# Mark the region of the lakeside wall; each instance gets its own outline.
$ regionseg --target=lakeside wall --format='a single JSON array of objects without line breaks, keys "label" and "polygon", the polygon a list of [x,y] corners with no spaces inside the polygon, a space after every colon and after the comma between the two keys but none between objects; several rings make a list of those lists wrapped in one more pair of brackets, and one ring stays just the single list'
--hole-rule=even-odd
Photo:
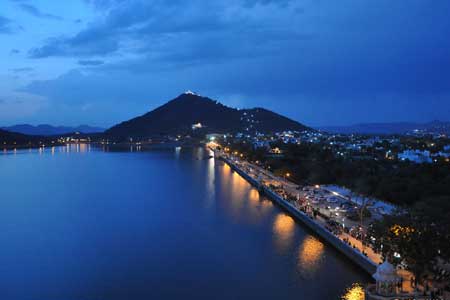
[{"label": "lakeside wall", "polygon": [[259,189],[273,201],[280,206],[293,217],[305,225],[322,239],[332,246],[369,274],[370,276],[376,272],[377,265],[359,251],[354,249],[330,232],[323,226],[312,219],[306,214],[296,208],[290,203],[268,188],[264,186],[260,186],[259,182],[243,171],[231,161],[224,157],[218,157],[223,161],[229,165],[231,169],[236,172],[254,186]]}]

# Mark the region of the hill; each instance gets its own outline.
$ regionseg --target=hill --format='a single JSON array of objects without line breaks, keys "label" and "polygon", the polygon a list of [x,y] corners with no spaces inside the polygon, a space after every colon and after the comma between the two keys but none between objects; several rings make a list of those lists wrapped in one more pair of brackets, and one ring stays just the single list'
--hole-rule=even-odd
[{"label": "hill", "polygon": [[30,136],[18,133],[11,132],[0,129],[0,146],[7,145],[26,145],[32,143],[38,142],[39,141],[39,137],[35,136]]},{"label": "hill", "polygon": [[268,110],[262,108],[244,109],[241,110],[228,107],[218,102],[208,98],[197,95],[191,92],[187,92],[161,106],[143,115],[124,122],[112,127],[104,132],[107,136],[124,138],[129,137],[136,137],[140,138],[165,135],[190,133],[194,128],[199,129],[204,133],[262,132],[273,132],[287,130],[294,130],[301,131],[311,129],[304,125]]},{"label": "hill", "polygon": [[46,124],[43,124],[35,126],[27,124],[21,124],[7,127],[2,127],[2,129],[12,132],[20,133],[28,135],[50,136],[57,135],[62,135],[70,133],[78,132],[87,133],[96,133],[103,132],[104,128],[88,126],[89,125],[81,125],[76,127],[62,126],[54,126]]}]

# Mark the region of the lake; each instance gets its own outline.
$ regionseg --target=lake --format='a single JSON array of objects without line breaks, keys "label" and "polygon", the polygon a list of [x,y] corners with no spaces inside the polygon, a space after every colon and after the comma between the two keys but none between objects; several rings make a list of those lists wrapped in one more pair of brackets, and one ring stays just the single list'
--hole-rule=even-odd
[{"label": "lake", "polygon": [[208,150],[201,148],[168,150],[115,152],[86,145],[72,145],[65,147],[0,152],[0,299],[66,300],[165,299],[339,299],[353,283],[368,283],[368,276],[330,246],[324,243],[271,202],[222,162],[207,158]]}]

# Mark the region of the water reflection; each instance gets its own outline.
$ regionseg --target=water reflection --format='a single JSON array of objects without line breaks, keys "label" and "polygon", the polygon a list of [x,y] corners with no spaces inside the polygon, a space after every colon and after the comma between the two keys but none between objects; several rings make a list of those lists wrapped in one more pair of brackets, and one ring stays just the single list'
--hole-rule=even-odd
[{"label": "water reflection", "polygon": [[227,164],[220,164],[220,176],[221,184],[229,193],[228,201],[226,202],[225,210],[231,215],[235,221],[250,223],[255,225],[261,223],[270,211],[273,205],[272,202],[260,196],[259,192],[237,173],[233,171]]},{"label": "water reflection", "polygon": [[192,150],[193,157],[197,160],[202,160],[204,157],[204,148],[202,147],[197,147],[199,148],[195,148],[193,152]]},{"label": "water reflection", "polygon": [[[213,206],[215,199],[215,159],[209,159],[207,163],[206,190],[206,208],[210,208]],[[210,154],[211,156],[211,152],[210,150]]]},{"label": "water reflection", "polygon": [[321,241],[316,238],[312,236],[307,236],[303,242],[300,247],[298,257],[298,266],[300,273],[307,274],[311,275],[315,273],[319,267],[323,259],[324,249],[324,245]]},{"label": "water reflection", "polygon": [[244,190],[246,186],[246,182],[235,172],[231,172],[231,180],[229,185],[229,189],[231,194],[230,201],[231,208],[231,213],[235,220],[239,220],[244,213]]},{"label": "water reflection", "polygon": [[347,289],[346,293],[340,298],[343,300],[364,300],[365,298],[364,288],[358,283],[356,283],[351,286],[351,287]]},{"label": "water reflection", "polygon": [[260,196],[259,192],[255,189],[251,189],[249,192],[249,197],[250,201],[254,203],[255,204],[259,203],[260,197]]},{"label": "water reflection", "polygon": [[183,149],[179,146],[175,148],[175,155],[176,159],[179,159],[180,157],[181,149]]},{"label": "water reflection", "polygon": [[129,150],[131,152],[141,152],[142,150],[142,146],[139,144],[136,145],[132,144],[131,143]]},{"label": "water reflection", "polygon": [[254,224],[257,224],[263,221],[272,207],[273,206],[272,202],[266,199],[261,197],[259,191],[254,188],[251,188],[248,193],[247,200],[248,198],[247,204],[247,208],[249,216],[249,220]]},{"label": "water reflection", "polygon": [[79,144],[67,144],[64,146],[56,146],[46,147],[42,146],[36,149],[28,149],[28,152],[31,153],[37,151],[38,154],[42,155],[48,153],[54,156],[57,152],[62,153],[84,153],[91,152],[91,144],[81,143]]},{"label": "water reflection", "polygon": [[[336,299],[342,295],[348,283],[364,281],[364,277],[337,260],[336,251],[326,251],[319,241],[309,240],[303,245],[303,239],[308,236],[302,227],[223,163],[217,160],[192,160],[190,152],[181,154],[183,159],[175,162],[168,159],[173,153],[150,152],[144,156],[133,153],[110,154],[102,152],[101,144],[86,155],[74,153],[78,147],[74,144],[55,148],[55,157],[51,157],[51,147],[42,148],[43,157],[38,155],[38,149],[33,149],[31,155],[18,155],[14,158],[0,155],[0,174],[3,196],[0,209],[3,228],[0,238],[3,246],[0,253],[2,267],[7,271],[0,275],[0,290],[12,291],[9,299],[30,299],[39,293],[42,299],[50,299],[56,293],[61,293],[61,299],[88,298],[100,299],[105,292],[105,285],[123,284],[123,291],[132,290],[138,298],[174,298],[188,291],[195,299],[207,299],[213,289],[226,291],[214,297],[227,300],[239,294],[260,298],[305,299]],[[299,279],[297,261],[316,261],[324,258],[311,281],[305,276]],[[205,195],[211,192],[215,194],[211,208],[205,210]],[[126,282],[110,275],[118,272],[130,279]],[[47,193],[67,197],[62,201],[55,201]],[[232,273],[236,282],[246,282],[245,286],[229,283]],[[77,266],[75,272],[66,272],[64,265]],[[124,298],[120,292],[111,296],[111,300]],[[125,247],[117,251],[117,236]],[[319,248],[310,255],[304,248]],[[211,282],[210,290],[204,290],[204,282]],[[13,291],[24,284],[31,289]],[[92,173],[84,171],[96,164],[103,168],[91,168]],[[62,241],[60,236],[67,232],[71,235]],[[52,184],[46,187],[47,177],[52,177]],[[81,289],[86,281],[93,282],[85,289]],[[16,189],[25,182],[28,189]],[[34,205],[36,197],[40,199],[39,206]],[[339,281],[335,277],[335,271],[339,272]],[[38,286],[34,284],[36,278],[40,278]],[[32,254],[26,249],[37,249]],[[22,270],[26,270],[26,276],[21,276]],[[169,297],[166,291],[174,291]],[[51,217],[42,213],[47,211]],[[322,251],[328,254],[316,254]]]},{"label": "water reflection", "polygon": [[228,187],[230,182],[230,178],[231,168],[230,169],[229,165],[222,163],[221,170],[222,176],[222,182],[226,185],[224,186]]},{"label": "water reflection", "polygon": [[78,148],[78,151],[77,152],[85,153],[89,151],[89,149],[88,144],[77,144]]},{"label": "water reflection", "polygon": [[83,143],[79,144],[66,144],[66,151],[64,151],[68,153],[72,152],[81,153],[85,153],[90,152],[91,148],[90,144],[86,144]]},{"label": "water reflection", "polygon": [[275,220],[273,227],[274,236],[274,240],[277,250],[281,252],[285,252],[288,249],[292,242],[295,227],[295,223],[293,219],[289,216],[285,214],[278,214]]}]

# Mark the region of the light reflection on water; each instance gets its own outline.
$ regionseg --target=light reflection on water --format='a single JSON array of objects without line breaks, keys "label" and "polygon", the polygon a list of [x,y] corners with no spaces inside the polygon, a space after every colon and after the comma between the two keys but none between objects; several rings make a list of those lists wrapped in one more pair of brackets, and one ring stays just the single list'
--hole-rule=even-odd
[{"label": "light reflection on water", "polygon": [[[206,208],[210,208],[214,205],[215,197],[216,197],[215,190],[215,159],[209,159],[207,162],[207,166],[206,187],[206,191],[207,191],[205,199],[206,201]],[[210,155],[212,155],[211,151],[210,150]],[[178,152],[178,158],[179,156],[179,150]]]},{"label": "light reflection on water", "polygon": [[175,155],[176,159],[179,159],[180,157],[181,149],[183,148],[179,147],[176,147],[175,150]]},{"label": "light reflection on water", "polygon": [[301,274],[311,276],[318,270],[323,260],[324,250],[325,248],[323,243],[315,237],[310,235],[305,238],[303,242],[300,246],[298,254],[298,261],[297,265]]},{"label": "light reflection on water", "polygon": [[280,212],[275,219],[273,227],[274,237],[274,241],[276,248],[279,252],[284,253],[288,249],[292,242],[295,227],[295,223],[291,216],[281,213]]},{"label": "light reflection on water", "polygon": [[233,192],[233,194],[237,196],[235,197],[230,198],[231,210],[231,212],[234,217],[234,219],[239,220],[244,214],[245,213],[243,209],[244,207],[244,202],[243,195],[245,191],[246,187],[246,182],[242,180],[242,179],[236,172],[232,172],[231,177],[230,188]]},{"label": "light reflection on water", "polygon": [[272,206],[272,202],[262,197],[257,189],[251,188],[248,192],[246,199],[248,198],[246,207],[248,211],[249,220],[252,224],[256,224],[260,223],[265,220]]},{"label": "light reflection on water", "polygon": [[[215,167],[220,173],[220,179],[224,186],[231,191],[234,196],[229,199],[229,210],[233,218],[237,222],[245,222],[257,225],[266,221],[268,216],[273,210],[274,205],[271,201],[260,195],[259,191],[248,184],[238,173],[234,171],[226,164],[219,164],[220,168],[218,168],[218,161],[212,159],[207,163],[208,173],[207,187],[215,196],[215,188],[213,183],[215,179]],[[323,271],[324,265],[326,248],[323,242],[314,236],[308,235],[298,245],[296,235],[296,222],[292,217],[282,212],[278,212],[275,216],[272,227],[274,248],[280,255],[289,255],[290,252],[297,248],[297,255],[296,259],[297,265],[297,269],[303,279],[310,278],[315,278],[316,274]],[[344,300],[364,300],[364,290],[359,284],[353,284],[342,298]],[[197,152],[196,156],[201,154]]]},{"label": "light reflection on water", "polygon": [[[15,170],[17,162],[22,161],[21,169],[34,165],[29,171],[45,171],[52,175],[67,172],[71,181],[55,175],[54,191],[62,195],[68,194],[68,200],[52,202],[50,197],[39,197],[42,206],[24,206],[29,214],[37,209],[35,222],[46,228],[47,223],[41,224],[41,207],[51,208],[52,219],[59,214],[64,217],[55,219],[71,230],[80,233],[80,242],[74,237],[67,240],[73,248],[82,251],[93,248],[85,246],[82,241],[88,241],[100,248],[112,258],[105,260],[112,269],[121,272],[133,266],[127,274],[138,281],[157,283],[148,290],[158,290],[159,286],[170,289],[186,291],[183,280],[188,277],[193,279],[187,284],[195,286],[190,292],[199,293],[205,288],[196,283],[210,281],[225,290],[233,290],[234,295],[216,295],[218,299],[230,299],[248,289],[248,295],[285,299],[335,299],[341,296],[344,288],[360,278],[357,272],[350,269],[320,241],[302,230],[300,225],[254,188],[227,165],[218,160],[202,158],[208,151],[179,149],[161,156],[159,151],[142,155],[128,153],[117,155],[106,153],[109,148],[94,148],[89,155],[74,154],[90,152],[90,145],[73,144],[61,147],[17,150],[18,154],[30,152],[34,155],[18,156],[9,163],[9,170]],[[93,275],[88,272],[92,265],[101,270],[102,264],[97,265],[98,257],[94,252],[87,262],[71,255],[68,259],[81,268],[80,276],[92,279]],[[23,173],[31,189],[30,200],[37,194],[46,196],[45,182]],[[119,242],[125,236],[133,247],[120,249],[127,255],[118,254],[107,243],[116,243],[115,237],[109,233],[120,231]],[[47,233],[47,237],[64,260],[64,246],[51,230],[39,230]],[[111,171],[86,173],[79,166],[90,166],[96,163]],[[96,201],[84,190],[95,193],[102,186],[107,201]],[[54,270],[47,272],[44,284],[47,292],[57,286],[48,276],[58,272]],[[164,279],[150,277],[147,271],[140,273],[142,265],[165,275]],[[54,259],[53,250],[47,251],[48,247],[42,243],[41,252],[48,255],[47,260]],[[36,263],[31,268],[41,277],[40,258],[36,258]],[[362,300],[354,297],[356,289],[352,289],[345,300]],[[237,277],[242,286],[229,285],[230,278]],[[115,175],[123,168],[128,176],[122,180]],[[109,284],[108,274],[115,273],[103,271],[101,280]],[[63,279],[72,284],[74,275],[64,273]],[[181,195],[187,199],[176,204],[177,212],[173,211],[174,203]],[[147,248],[161,256],[152,261]],[[91,224],[98,226],[99,230],[80,230]],[[70,206],[70,222],[66,222],[65,213]],[[30,235],[26,241],[32,245],[36,235]],[[141,261],[134,263],[126,257],[139,257]],[[334,276],[336,269],[343,275],[337,281]],[[5,274],[3,284],[7,285],[12,279]],[[10,189],[8,198],[13,199],[16,191]],[[7,231],[3,231],[4,239],[10,241]],[[142,293],[148,292],[144,284],[140,289]],[[139,240],[135,238],[136,232],[143,234]],[[164,191],[168,195],[161,198],[159,191]],[[83,209],[81,214],[77,214],[78,204]],[[181,283],[173,286],[173,277]],[[320,288],[323,283],[331,293]],[[10,257],[8,253],[3,249],[3,257]],[[27,191],[23,191],[23,198],[29,197]],[[281,287],[287,292],[279,296]],[[165,174],[164,180],[160,179],[160,174]],[[271,275],[273,280],[264,282]],[[173,164],[173,158],[181,161]],[[226,262],[221,258],[224,254],[227,258]],[[133,230],[127,229],[131,222]],[[130,152],[127,146],[123,152]],[[84,189],[76,189],[79,184]],[[211,296],[212,289],[206,293]],[[18,266],[11,264],[10,269]],[[117,296],[109,299],[121,299]],[[21,245],[22,237],[17,243]]]},{"label": "light reflection on water", "polygon": [[347,289],[346,293],[340,298],[343,300],[364,300],[365,298],[364,289],[360,284],[356,283],[351,286],[351,287]]},{"label": "light reflection on water", "polygon": [[267,214],[270,212],[273,205],[271,201],[261,196],[258,190],[250,186],[250,184],[237,173],[233,171],[227,164],[220,164],[220,168],[219,168],[221,184],[226,189],[230,191],[233,196],[229,198],[229,200],[226,204],[225,208],[227,211],[233,218],[237,222],[242,222],[254,224],[258,224],[266,220]]},{"label": "light reflection on water", "polygon": [[[51,154],[49,155],[53,156],[57,153],[84,153],[91,152],[91,145],[86,143],[80,143],[78,144],[67,144],[63,146],[52,146],[33,148],[14,148],[9,150],[5,148],[3,149],[2,154],[6,155],[11,154],[15,155],[16,154],[31,154],[36,153],[40,155]],[[107,152],[108,148],[104,146],[102,147],[103,152]]]}]

